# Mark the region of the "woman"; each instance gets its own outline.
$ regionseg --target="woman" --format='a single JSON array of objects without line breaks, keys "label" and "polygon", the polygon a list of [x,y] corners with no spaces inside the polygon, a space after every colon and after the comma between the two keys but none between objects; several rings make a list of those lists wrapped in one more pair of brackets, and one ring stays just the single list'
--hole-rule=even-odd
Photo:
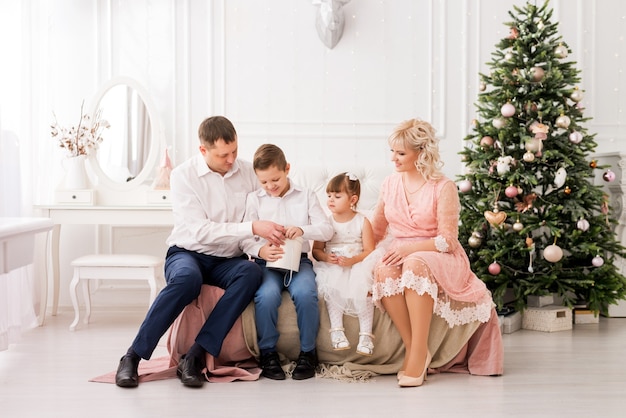
[{"label": "woman", "polygon": [[[405,349],[405,357],[397,380],[401,387],[420,386],[425,379],[433,355],[444,345],[447,358],[439,359],[443,370],[451,370],[461,363],[471,374],[476,364],[476,374],[501,374],[503,357],[501,336],[492,298],[484,283],[471,271],[468,258],[458,239],[458,224],[460,207],[456,185],[442,174],[437,140],[433,127],[425,121],[413,119],[401,123],[388,139],[396,172],[384,180],[378,205],[371,221],[377,243],[387,235],[385,242],[386,252],[376,266],[373,299],[377,306],[388,313],[401,336]],[[432,320],[445,320],[449,328],[439,342],[454,338],[455,342],[440,345],[434,353],[429,351],[429,332]],[[465,333],[468,338],[456,338]]]}]

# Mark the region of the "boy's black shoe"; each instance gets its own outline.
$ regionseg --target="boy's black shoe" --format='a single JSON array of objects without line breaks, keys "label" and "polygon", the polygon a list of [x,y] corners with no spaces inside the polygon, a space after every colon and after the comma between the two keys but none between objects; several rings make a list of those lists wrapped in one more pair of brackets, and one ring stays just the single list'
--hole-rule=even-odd
[{"label": "boy's black shoe", "polygon": [[277,352],[274,351],[261,356],[260,364],[262,371],[261,375],[268,378],[275,380],[285,380],[286,376],[281,366],[279,357]]},{"label": "boy's black shoe", "polygon": [[314,377],[316,372],[316,369],[318,365],[318,358],[315,350],[308,352],[300,352],[297,362],[292,374],[292,378],[295,380],[302,380]]}]

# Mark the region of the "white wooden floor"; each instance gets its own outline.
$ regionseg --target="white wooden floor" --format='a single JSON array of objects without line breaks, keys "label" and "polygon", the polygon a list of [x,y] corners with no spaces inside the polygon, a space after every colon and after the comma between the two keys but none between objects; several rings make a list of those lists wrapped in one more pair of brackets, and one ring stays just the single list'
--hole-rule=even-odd
[{"label": "white wooden floor", "polygon": [[[364,383],[350,383],[318,378],[302,381],[274,381],[263,379],[253,382],[211,383],[198,390],[183,387],[177,379],[145,383],[134,389],[121,389],[112,384],[90,383],[88,379],[114,370],[133,337],[143,317],[142,310],[116,312],[94,310],[91,324],[70,332],[68,327],[74,317],[71,311],[61,311],[57,317],[48,317],[44,326],[26,332],[19,343],[0,353],[0,417],[200,417],[384,417],[388,416],[451,417],[626,417],[626,318],[602,318],[599,324],[575,325],[573,330],[550,333],[523,330],[504,335],[505,355],[505,375],[500,377],[483,377],[449,374],[430,376],[424,386],[417,388],[398,388],[394,376],[381,376]],[[160,346],[154,356],[166,355],[165,347]]]}]

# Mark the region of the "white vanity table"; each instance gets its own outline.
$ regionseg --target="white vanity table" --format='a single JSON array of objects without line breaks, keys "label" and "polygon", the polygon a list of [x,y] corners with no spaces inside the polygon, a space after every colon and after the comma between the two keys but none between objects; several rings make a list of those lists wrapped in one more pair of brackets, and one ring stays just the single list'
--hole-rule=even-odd
[{"label": "white vanity table", "polygon": [[88,188],[77,190],[56,189],[54,203],[34,206],[40,216],[49,217],[54,224],[51,241],[52,281],[52,315],[56,315],[58,309],[60,280],[60,247],[67,248],[66,244],[60,240],[73,239],[71,227],[69,235],[61,234],[62,227],[69,225],[87,225],[93,227],[95,232],[95,254],[116,253],[117,247],[102,245],[108,227],[109,237],[114,228],[172,228],[173,217],[169,200],[169,190],[153,190],[154,179],[162,166],[158,158],[164,155],[166,143],[157,110],[146,89],[133,79],[122,77],[116,77],[103,84],[94,97],[89,114],[100,114],[110,125],[102,134],[103,139],[96,151],[89,154],[86,165],[89,176]]},{"label": "white vanity table", "polygon": [[[16,269],[30,264],[36,261],[41,261],[35,259],[34,255],[36,251],[35,244],[35,235],[43,233],[49,234],[53,227],[53,222],[46,218],[26,217],[20,218],[0,218],[0,274],[6,274]],[[45,317],[47,298],[47,286],[48,282],[47,273],[47,261],[45,259],[43,271],[41,302],[37,320],[41,326]]]},{"label": "white vanity table", "polygon": [[132,227],[142,226],[167,227],[174,225],[171,207],[157,205],[147,206],[95,206],[73,205],[44,205],[35,207],[42,216],[49,217],[53,223],[51,246],[53,292],[52,309],[52,315],[57,315],[60,281],[59,256],[60,233],[62,225],[91,225],[96,227],[100,225],[110,225]]}]

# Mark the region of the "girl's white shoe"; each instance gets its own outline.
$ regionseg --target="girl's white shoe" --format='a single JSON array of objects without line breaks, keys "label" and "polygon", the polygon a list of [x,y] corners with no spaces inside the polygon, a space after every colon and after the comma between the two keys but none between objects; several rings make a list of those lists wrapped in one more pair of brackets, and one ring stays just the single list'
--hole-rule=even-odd
[{"label": "girl's white shoe", "polygon": [[369,356],[373,355],[374,348],[373,339],[375,338],[373,334],[366,332],[359,332],[359,342],[357,346],[356,352],[362,355]]},{"label": "girl's white shoe", "polygon": [[350,344],[344,332],[345,328],[332,328],[330,330],[331,342],[333,350],[338,351],[346,350],[351,348]]}]

